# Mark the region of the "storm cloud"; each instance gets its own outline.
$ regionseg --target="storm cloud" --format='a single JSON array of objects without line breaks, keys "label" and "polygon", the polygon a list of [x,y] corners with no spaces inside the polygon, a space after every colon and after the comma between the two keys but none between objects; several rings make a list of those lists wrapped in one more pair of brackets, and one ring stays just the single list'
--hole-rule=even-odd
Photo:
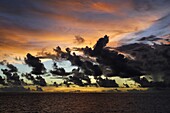
[{"label": "storm cloud", "polygon": [[[133,55],[135,59],[136,63],[129,62],[129,65],[137,65],[135,66],[141,69],[141,70],[145,70],[145,73],[152,76],[153,81],[158,82],[163,80],[167,86],[170,83],[168,77],[169,79],[170,70],[169,72],[170,64],[170,59],[169,61],[170,53],[169,55],[170,46],[165,44],[161,45],[154,44],[156,45],[139,44],[135,43],[137,44],[131,44],[127,45],[117,48],[117,50],[118,50],[125,53]],[[147,83],[147,80],[145,79],[141,79],[146,81],[144,82]],[[139,79],[140,78],[138,78],[137,83]]]}]

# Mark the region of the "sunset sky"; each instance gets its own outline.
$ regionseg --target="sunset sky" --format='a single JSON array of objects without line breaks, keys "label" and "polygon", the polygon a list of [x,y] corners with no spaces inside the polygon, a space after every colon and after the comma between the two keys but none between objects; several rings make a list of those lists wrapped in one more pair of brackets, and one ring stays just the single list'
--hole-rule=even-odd
[{"label": "sunset sky", "polygon": [[[10,56],[23,56],[30,51],[32,54],[36,54],[36,52],[45,49],[51,50],[60,44],[61,47],[86,46],[84,45],[93,46],[98,39],[106,34],[110,36],[110,41],[109,46],[120,46],[121,39],[134,32],[144,30],[153,25],[155,21],[169,13],[169,9],[170,1],[168,0],[85,0],[87,1],[81,0],[26,0],[28,1],[20,0],[1,0],[0,3],[0,51],[1,55],[0,56],[1,60]],[[80,36],[85,39],[85,43],[79,44],[75,43],[75,36]]]},{"label": "sunset sky", "polygon": [[[133,87],[138,87],[138,85],[147,82],[147,85],[143,85],[144,87],[157,85],[157,81],[160,82],[160,81],[170,85],[169,71],[167,70],[170,66],[168,63],[170,54],[169,50],[170,38],[170,0],[0,0],[0,70],[0,74],[6,76],[8,82],[8,77],[14,82],[21,84],[22,81],[18,79],[16,73],[22,78],[30,80],[37,85],[40,79],[41,82],[47,81],[48,84],[53,84],[56,78],[62,83],[64,79],[61,76],[69,75],[73,74],[73,78],[67,78],[68,81],[75,82],[81,86],[80,82],[90,80],[94,81],[105,82],[117,87],[117,82],[122,87],[128,87],[126,84]],[[1,77],[0,80],[0,84],[4,84],[5,79]],[[20,75],[27,73],[34,74],[35,76],[26,75],[22,76]],[[72,48],[77,49],[76,54],[73,54]],[[44,78],[37,76],[45,74]],[[83,73],[85,78],[79,77]],[[61,75],[58,78],[58,70]],[[71,49],[65,50],[68,46]],[[54,61],[54,57],[59,59]],[[131,45],[126,47],[122,45]],[[152,78],[155,83],[151,82]],[[4,70],[7,66],[8,70]],[[62,48],[55,48],[58,46]],[[169,46],[163,46],[167,44]]]}]

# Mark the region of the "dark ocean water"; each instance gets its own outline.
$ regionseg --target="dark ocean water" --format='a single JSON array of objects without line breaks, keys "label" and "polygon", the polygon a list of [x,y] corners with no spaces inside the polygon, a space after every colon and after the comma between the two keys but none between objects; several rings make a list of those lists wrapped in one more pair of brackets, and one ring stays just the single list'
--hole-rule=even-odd
[{"label": "dark ocean water", "polygon": [[47,112],[52,113],[170,113],[170,94],[168,93],[104,93],[90,93],[92,94],[86,93],[0,93],[0,113],[11,113],[9,112],[18,113],[22,112],[26,113],[28,112],[32,113],[36,112],[45,113]]}]

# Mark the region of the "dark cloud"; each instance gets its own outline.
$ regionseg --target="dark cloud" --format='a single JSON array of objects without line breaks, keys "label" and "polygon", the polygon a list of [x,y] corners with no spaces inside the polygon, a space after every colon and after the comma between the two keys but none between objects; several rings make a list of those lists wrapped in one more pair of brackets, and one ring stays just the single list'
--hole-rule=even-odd
[{"label": "dark cloud", "polygon": [[[84,80],[86,81],[86,84],[91,85],[91,83],[89,77],[88,78],[89,75],[94,76],[95,79],[104,84],[111,84],[107,86],[109,87],[114,86],[113,84],[115,84],[114,81],[110,80],[104,80],[99,77],[102,75],[104,75],[108,77],[117,76],[119,76],[123,78],[127,78],[135,76],[140,76],[144,74],[138,69],[137,68],[130,65],[128,65],[128,61],[129,61],[125,56],[113,50],[111,50],[107,48],[105,48],[106,44],[109,42],[109,38],[106,34],[104,37],[99,39],[95,45],[93,49],[88,47],[84,48],[76,48],[76,50],[78,50],[83,51],[84,55],[96,58],[96,60],[90,60],[90,58],[88,58],[81,56],[74,54],[76,53],[71,54],[71,49],[67,48],[66,47],[66,52],[63,52],[60,47],[58,47],[55,49],[54,49],[57,53],[59,57],[69,60],[72,64],[78,66],[80,69],[81,67],[82,72],[79,72],[79,70],[73,70],[72,72],[73,76],[70,76],[68,80],[69,81],[80,86],[85,86],[85,84],[81,81]],[[51,73],[59,75],[68,75],[63,68],[58,68],[55,63],[54,68],[54,69]],[[109,73],[104,69],[110,70],[110,73]],[[108,85],[103,85],[102,85],[104,87]],[[112,82],[114,83],[112,84],[110,82]],[[115,87],[117,86],[116,84]]]},{"label": "dark cloud", "polygon": [[40,59],[37,57],[35,57],[28,53],[26,58],[25,59],[25,63],[32,67],[33,67],[32,72],[30,73],[38,75],[43,74],[44,74],[46,69],[45,68],[43,64],[44,63],[41,63]]},{"label": "dark cloud", "polygon": [[[152,46],[144,44],[131,44],[122,46],[117,48],[111,48],[106,46],[109,42],[109,38],[106,34],[105,36],[99,39],[96,43],[93,48],[87,46],[84,48],[72,48],[74,49],[67,48],[63,51],[59,46],[54,49],[55,53],[56,52],[55,56],[56,58],[54,59],[47,55],[47,58],[50,58],[54,60],[60,59],[61,60],[69,60],[73,66],[77,66],[79,68],[71,70],[73,72],[66,72],[64,68],[58,67],[56,63],[53,64],[53,69],[48,72],[57,77],[62,75],[64,82],[62,83],[68,87],[73,84],[81,86],[91,86],[95,84],[91,83],[90,75],[96,80],[96,86],[105,87],[116,87],[120,86],[116,83],[117,82],[109,77],[113,77],[117,76],[121,78],[130,78],[136,82],[140,84],[141,87],[169,87],[170,82],[169,75],[170,61],[169,59],[170,55],[170,51],[169,45],[152,45]],[[44,74],[46,69],[43,64],[40,60],[40,57],[35,57],[28,53],[25,59],[25,63],[34,68],[30,74],[23,74],[23,78],[24,77],[31,81],[34,85],[45,86],[47,85],[45,78],[39,75]],[[3,74],[7,76],[7,83],[10,83],[14,85],[21,85],[25,82],[22,80],[20,80],[19,75],[15,72],[17,72],[17,68],[11,64],[6,64],[9,69],[2,69]],[[140,77],[143,75],[152,75],[152,81],[150,81],[145,77]],[[78,55],[71,50],[83,52],[83,55]],[[135,59],[129,59],[129,57],[126,57],[126,54],[132,55]],[[160,75],[162,76],[162,80],[157,80]],[[127,84],[123,84],[126,88],[130,86]],[[149,40],[154,40],[154,37],[150,37]],[[102,75],[106,77],[104,80],[102,77]],[[56,83],[55,86],[62,85]],[[3,85],[3,77],[1,80]],[[144,37],[143,40],[147,40]]]},{"label": "dark cloud", "polygon": [[94,47],[93,54],[92,55],[96,56],[101,54],[101,51],[106,45],[109,41],[109,38],[106,34],[104,37],[99,39]]},{"label": "dark cloud", "polygon": [[85,73],[79,72],[74,70],[73,73],[73,75],[72,76],[68,76],[70,77],[66,79],[63,83],[64,84],[68,87],[72,84],[77,85],[82,87],[87,86],[91,86],[92,85],[91,82],[90,78],[87,76],[83,74]]},{"label": "dark cloud", "polygon": [[108,75],[111,76],[109,75],[115,76],[119,76],[125,78],[127,78],[133,76],[141,76],[143,73],[138,69],[129,65],[128,66],[128,61],[131,61],[124,56],[125,55],[120,54],[114,50],[110,50],[106,48],[104,48],[109,41],[108,36],[104,36],[104,38],[101,38],[99,39],[94,47],[94,48],[91,52],[91,56],[93,56],[97,58],[97,62],[102,65],[109,66],[112,71],[113,72]]},{"label": "dark cloud", "polygon": [[[169,10],[170,3],[169,0],[126,0],[128,1],[120,0],[116,1],[110,0],[99,0],[97,1],[93,0],[89,1],[75,0],[56,1],[52,0],[31,0],[27,1],[19,0],[1,0],[0,3],[0,45],[2,52],[8,50],[12,51],[14,50],[18,52],[18,48],[26,51],[25,48],[31,48],[35,49],[40,48],[45,45],[51,45],[53,43],[61,37],[63,39],[64,35],[76,33],[86,37],[91,36],[96,40],[94,36],[100,32],[101,34],[106,33],[111,34],[111,38],[114,36],[121,35],[122,32],[127,33],[124,29],[128,27],[128,32],[135,29],[133,28],[143,29],[149,26],[147,22],[166,14]],[[30,73],[37,75],[44,74],[46,70],[43,64],[40,60],[40,58],[49,58],[56,60],[60,58],[68,60],[74,65],[78,66],[80,70],[77,72],[66,72],[64,68],[55,67],[54,69],[50,71],[54,76],[58,75],[67,76],[73,73],[73,75],[69,80],[81,86],[86,85],[82,82],[87,81],[87,84],[91,84],[89,76],[93,76],[97,80],[103,75],[107,77],[120,76],[118,77],[127,78],[138,77],[145,74],[152,74],[153,79],[155,80],[161,75],[164,82],[169,83],[169,78],[169,46],[165,45],[161,46],[155,45],[151,47],[144,45],[137,45],[125,46],[126,50],[121,50],[137,58],[134,60],[129,59],[115,50],[110,49],[105,46],[109,43],[109,36],[104,36],[98,40],[94,47],[77,48],[71,49],[67,48],[64,52],[59,46],[53,50],[57,53],[53,54],[49,52],[43,51],[36,57],[28,53],[25,59],[25,63],[32,67],[32,72]],[[22,84],[22,81],[18,78],[17,71],[18,71],[16,67],[3,61],[4,62],[0,62],[1,65],[6,65],[8,69],[2,71],[7,77],[9,83],[16,84]],[[35,77],[31,75],[29,79],[33,81],[34,84],[45,86],[46,84],[45,80],[40,76]],[[84,42],[89,40],[75,35],[75,40],[76,44],[84,44]],[[147,38],[146,37],[137,41],[147,41],[145,40],[154,41],[161,40],[163,39],[152,37]],[[73,50],[81,51],[85,54],[81,56],[71,52]],[[169,16],[166,16],[156,20],[156,22],[164,20]],[[68,37],[65,41],[67,43],[72,42],[72,38]],[[120,31],[117,33],[112,33],[112,31]],[[3,85],[3,79],[2,77],[1,82]],[[20,60],[19,58],[15,58],[15,60]],[[169,39],[164,40],[169,42]],[[56,37],[51,39],[54,35]],[[168,23],[164,28],[168,26]],[[65,43],[61,47],[66,43]]]},{"label": "dark cloud", "polygon": [[22,61],[21,57],[15,57],[14,59],[17,61]]},{"label": "dark cloud", "polygon": [[95,63],[90,61],[89,61],[82,58],[79,56],[75,55],[71,58],[73,58],[73,61],[71,61],[72,63],[81,68],[84,72],[84,74],[88,75],[92,75],[96,77],[99,76],[101,76],[103,73],[101,68],[100,65],[93,64]]},{"label": "dark cloud", "polygon": [[83,65],[83,61],[82,61],[80,56],[77,56],[74,52],[73,55],[69,54],[68,59],[69,60],[70,60],[72,64],[77,66],[82,67]]},{"label": "dark cloud", "polygon": [[14,65],[10,64],[7,63],[7,67],[11,70],[8,71],[13,72],[17,72],[18,70]]},{"label": "dark cloud", "polygon": [[3,79],[1,75],[0,78],[0,84],[5,85],[5,80],[4,77]]},{"label": "dark cloud", "polygon": [[42,91],[44,90],[40,87],[36,86],[36,91]]},{"label": "dark cloud", "polygon": [[151,87],[151,82],[148,81],[146,77],[141,77],[143,78],[138,77],[134,77],[133,80],[141,85],[141,87]]},{"label": "dark cloud", "polygon": [[[80,72],[80,68],[76,69],[73,69],[72,72],[65,72],[64,68],[58,68],[57,64],[55,62],[53,65],[54,69],[53,71],[49,71],[54,75],[52,76],[67,76],[66,81],[63,82],[63,84],[65,84],[68,88],[70,84],[70,82],[77,85],[82,86],[84,86],[91,85],[91,81],[89,77],[87,76],[89,75],[84,75],[87,73],[83,72]],[[84,84],[83,81],[86,81]],[[84,69],[83,67],[82,69]]]},{"label": "dark cloud", "polygon": [[37,55],[35,55],[39,58],[44,59],[46,58],[55,59],[53,60],[57,59],[57,55],[47,51],[44,49],[41,50],[43,51],[37,52]]},{"label": "dark cloud", "polygon": [[[79,68],[77,69],[73,69],[72,71],[73,75],[74,76],[70,78],[72,79],[73,78],[79,78],[79,81],[85,81],[87,82],[83,83],[84,86],[91,85],[91,81],[88,75],[88,73],[87,75],[84,71],[84,73],[79,71],[81,70]],[[82,85],[82,84],[81,83],[81,85]]]},{"label": "dark cloud", "polygon": [[170,83],[169,82],[167,83],[163,81],[147,81],[149,80],[145,77],[139,78],[141,77],[137,77],[133,78],[134,81],[140,84],[141,87],[146,87],[150,88],[154,87],[159,88],[160,87],[161,88],[165,88],[170,86]]},{"label": "dark cloud", "polygon": [[157,38],[156,36],[152,35],[148,37],[144,37],[138,40],[139,41],[155,41],[163,39],[161,38]]},{"label": "dark cloud", "polygon": [[59,87],[57,86],[59,86],[56,81],[55,83],[54,81],[53,86]]},{"label": "dark cloud", "polygon": [[[110,50],[109,48],[106,48],[106,46],[109,41],[109,38],[106,34],[104,37],[99,39],[95,45],[93,49],[88,47],[82,48],[74,48],[74,50],[83,51],[84,54],[84,58],[83,56],[76,55],[75,53],[71,54],[71,49],[67,48],[66,47],[66,52],[63,52],[60,47],[58,47],[54,50],[59,54],[57,55],[68,60],[74,65],[78,66],[82,70],[82,74],[89,76],[89,75],[94,76],[94,77],[97,81],[99,77],[100,78],[101,75],[108,77],[118,76],[124,78],[128,78],[138,76],[140,76],[144,74],[141,70],[134,66],[129,64],[128,62],[132,62],[124,56],[125,55],[120,54],[114,50]],[[78,76],[71,76],[69,80],[72,82],[77,84],[78,85],[83,86],[82,78],[81,73],[75,75],[80,75]],[[61,69],[56,68],[56,71],[51,71],[52,73],[56,72],[59,74],[60,70],[64,75],[65,73],[64,69],[60,68]],[[88,57],[92,57],[96,59],[97,60],[89,60],[92,58],[88,58]],[[108,73],[107,69],[111,71]],[[89,84],[90,82],[88,81],[87,83]],[[87,56],[87,58],[85,57],[85,56]],[[75,74],[74,71],[73,74]],[[104,84],[103,87],[105,86]]]},{"label": "dark cloud", "polygon": [[27,79],[31,81],[32,81],[32,82],[34,85],[47,86],[47,84],[44,78],[43,77],[38,75],[39,76],[34,77],[33,75],[27,73],[25,74],[21,75],[27,78],[25,79]]},{"label": "dark cloud", "polygon": [[100,87],[119,87],[119,86],[116,82],[115,80],[110,80],[106,78],[106,79],[99,78],[98,80],[97,78],[97,83],[98,83]]},{"label": "dark cloud", "polygon": [[75,84],[79,86],[84,86],[84,85],[81,78],[77,76],[70,76],[69,81],[69,82],[73,82]]},{"label": "dark cloud", "polygon": [[[75,54],[76,53],[71,54],[71,49],[67,48],[65,53],[61,49],[61,48],[56,49],[62,58],[66,58],[68,60],[74,65],[78,66],[82,71],[83,72],[76,71],[72,71],[74,75],[67,79],[75,84],[82,86],[85,86],[83,82],[82,81],[83,76],[87,75],[87,78],[89,75],[94,76],[94,77],[98,83],[103,84],[105,85],[100,85],[98,86],[106,87],[117,86],[114,81],[107,79],[103,79],[99,76],[103,75],[107,77],[120,76],[118,77],[125,78],[132,78],[135,82],[139,83],[141,87],[160,87],[169,86],[169,80],[167,75],[169,75],[169,50],[169,45],[156,45],[156,44],[152,46],[144,44],[132,44],[119,47],[114,49],[107,47],[106,46],[109,41],[109,38],[106,34],[104,37],[99,39],[95,45],[94,48],[90,48],[87,46],[84,48],[73,48],[74,51],[79,51],[84,53],[84,56],[80,56]],[[141,78],[139,77],[143,75],[152,75],[153,80],[155,81],[148,81],[145,77]],[[136,59],[130,59],[117,51],[117,50],[133,56]],[[148,40],[153,41],[158,40],[151,36],[148,38],[143,38],[140,40]],[[156,76],[160,76],[160,74],[162,75],[162,79],[164,79],[164,83],[158,80],[156,80]],[[124,84],[125,87],[129,87],[128,84]],[[106,84],[110,84],[112,83],[114,84],[106,86],[108,85]],[[91,84],[91,81],[86,83]],[[89,60],[91,59],[95,58],[94,59],[96,60]],[[166,79],[166,84],[165,81],[165,77]]]},{"label": "dark cloud", "polygon": [[[136,67],[138,67],[142,70],[144,70],[146,74],[151,75],[154,81],[152,82],[158,82],[162,80],[165,82],[166,80],[166,84],[169,84],[170,82],[163,78],[168,78],[169,76],[170,70],[169,72],[170,64],[170,59],[169,61],[170,53],[170,46],[168,45],[158,45],[156,44],[151,46],[146,44],[129,44],[131,45],[127,45],[117,48],[118,50],[123,52],[126,53],[133,55],[135,57]],[[141,79],[147,84],[148,84],[146,79]],[[134,63],[130,62],[129,61],[129,65],[134,65]],[[138,79],[139,81],[139,78]]]},{"label": "dark cloud", "polygon": [[20,86],[24,84],[26,83],[22,80],[24,79],[20,79],[20,76],[17,74],[18,73],[7,69],[1,69],[1,70],[6,77],[7,85],[14,86]]},{"label": "dark cloud", "polygon": [[145,43],[150,42],[152,44],[166,44],[170,43],[170,40],[167,38],[160,38],[156,36],[152,35],[145,37],[140,38],[142,39],[136,40],[141,43]]},{"label": "dark cloud", "polygon": [[127,84],[123,83],[123,85],[127,88],[131,87]]},{"label": "dark cloud", "polygon": [[[18,86],[20,86],[26,84],[23,80],[24,79],[20,79],[20,75],[19,77],[18,72],[17,66],[16,68],[13,64],[9,64],[6,60],[5,63],[3,60],[3,65],[6,65],[8,69],[1,69],[1,70],[6,77],[5,78],[4,80],[0,75],[0,83],[3,85]],[[5,83],[6,80],[7,83]]]},{"label": "dark cloud", "polygon": [[[67,53],[60,49],[62,48],[59,46],[57,47],[54,49],[52,49],[56,52],[56,56],[57,60],[59,58],[65,58],[69,55]],[[68,52],[68,48],[66,48],[67,50]]]},{"label": "dark cloud", "polygon": [[83,44],[85,41],[85,39],[78,35],[77,36],[76,34],[74,43],[81,44]]},{"label": "dark cloud", "polygon": [[70,75],[71,73],[66,72],[64,68],[59,68],[55,62],[53,65],[54,70],[52,70],[49,72],[53,74],[53,75],[66,76]]},{"label": "dark cloud", "polygon": [[47,84],[45,80],[45,79],[40,76],[37,76],[35,80],[34,79],[34,84],[36,84],[42,86],[46,86]]}]

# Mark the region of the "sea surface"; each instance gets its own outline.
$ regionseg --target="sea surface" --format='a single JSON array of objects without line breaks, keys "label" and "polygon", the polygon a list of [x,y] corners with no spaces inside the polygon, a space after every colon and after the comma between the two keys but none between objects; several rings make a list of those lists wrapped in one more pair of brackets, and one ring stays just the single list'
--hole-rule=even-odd
[{"label": "sea surface", "polygon": [[168,93],[0,93],[0,113],[170,113],[170,94]]}]

